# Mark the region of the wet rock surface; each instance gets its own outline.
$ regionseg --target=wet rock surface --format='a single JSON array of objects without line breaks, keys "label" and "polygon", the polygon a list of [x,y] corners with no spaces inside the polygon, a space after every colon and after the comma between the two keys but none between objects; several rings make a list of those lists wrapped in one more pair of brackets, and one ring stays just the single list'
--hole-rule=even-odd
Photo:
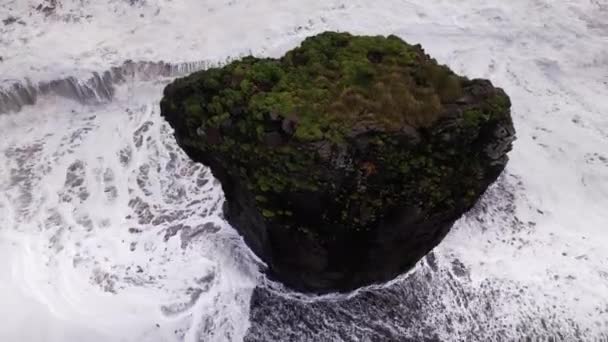
[{"label": "wet rock surface", "polygon": [[319,293],[350,290],[368,284],[387,281],[408,270],[442,240],[457,219],[470,209],[504,169],[515,134],[510,115],[510,100],[504,92],[486,80],[471,80],[457,75],[428,56],[420,46],[412,46],[395,37],[355,37],[347,34],[325,33],[305,40],[301,47],[291,51],[279,60],[248,58],[232,63],[221,69],[209,69],[176,81],[167,87],[161,105],[162,114],[174,129],[177,142],[193,160],[207,164],[221,183],[226,196],[225,213],[229,221],[244,237],[247,244],[269,265],[269,275],[294,289]]}]

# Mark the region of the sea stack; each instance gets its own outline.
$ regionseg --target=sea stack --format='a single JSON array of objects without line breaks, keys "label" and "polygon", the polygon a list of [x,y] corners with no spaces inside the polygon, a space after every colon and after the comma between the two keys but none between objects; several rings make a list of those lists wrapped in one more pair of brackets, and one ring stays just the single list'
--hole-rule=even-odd
[{"label": "sea stack", "polygon": [[302,44],[278,59],[247,57],[220,68],[211,68],[174,81],[165,88],[160,112],[174,129],[177,143],[194,160],[208,166],[221,184],[226,197],[224,211],[227,219],[254,252],[267,263],[269,276],[296,290],[319,293],[350,290],[369,284],[387,281],[407,271],[442,240],[457,219],[470,209],[504,169],[515,134],[510,113],[511,102],[503,90],[482,79],[470,79],[458,75],[426,54],[420,45],[411,45],[396,36],[356,36],[346,33],[326,32],[304,40]]}]

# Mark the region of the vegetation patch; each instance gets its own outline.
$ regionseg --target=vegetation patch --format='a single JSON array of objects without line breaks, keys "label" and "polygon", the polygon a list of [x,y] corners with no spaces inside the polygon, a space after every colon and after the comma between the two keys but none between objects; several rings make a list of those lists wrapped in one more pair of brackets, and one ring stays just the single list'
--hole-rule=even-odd
[{"label": "vegetation patch", "polygon": [[263,219],[290,228],[302,229],[302,222],[315,222],[305,230],[317,234],[332,234],[336,231],[370,229],[397,208],[415,207],[428,215],[471,205],[485,189],[484,176],[490,162],[481,147],[495,125],[506,120],[510,122],[508,96],[488,83],[459,76],[427,55],[419,45],[410,45],[395,36],[354,36],[347,33],[327,32],[307,39],[279,59],[246,57],[222,67],[201,71],[176,81],[167,87],[161,105],[162,113],[174,127],[180,144],[190,150],[196,150],[222,167],[228,178],[249,192],[246,197],[251,199]]}]

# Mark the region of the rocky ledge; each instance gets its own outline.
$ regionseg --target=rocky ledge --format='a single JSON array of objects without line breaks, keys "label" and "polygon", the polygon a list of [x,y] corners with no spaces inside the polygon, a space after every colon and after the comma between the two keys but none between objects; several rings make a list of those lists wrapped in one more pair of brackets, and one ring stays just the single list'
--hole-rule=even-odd
[{"label": "rocky ledge", "polygon": [[510,114],[510,100],[502,89],[493,87],[489,81],[458,76],[426,54],[419,45],[410,45],[395,36],[355,36],[345,33],[327,32],[307,39],[280,59],[243,58],[224,67],[205,70],[177,80],[166,87],[161,105],[162,114],[174,129],[177,142],[192,159],[209,166],[222,185],[226,198],[224,211],[228,220],[242,235],[252,250],[267,263],[270,276],[297,290],[320,293],[349,290],[373,283],[387,281],[406,271],[441,241],[457,219],[473,206],[490,184],[494,182],[505,167],[515,134]]}]

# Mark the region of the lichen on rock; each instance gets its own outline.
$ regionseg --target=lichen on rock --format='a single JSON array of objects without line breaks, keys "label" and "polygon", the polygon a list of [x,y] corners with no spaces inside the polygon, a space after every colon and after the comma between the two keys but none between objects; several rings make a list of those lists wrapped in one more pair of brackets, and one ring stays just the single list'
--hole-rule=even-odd
[{"label": "lichen on rock", "polygon": [[268,264],[271,275],[296,289],[319,292],[351,289],[371,283],[388,280],[410,268],[443,238],[455,220],[470,208],[504,168],[514,135],[508,95],[485,80],[472,80],[459,76],[427,55],[419,45],[409,45],[396,36],[355,36],[345,33],[326,32],[309,38],[279,59],[244,58],[222,67],[205,70],[175,81],[166,87],[160,111],[174,129],[178,144],[195,160],[207,164],[220,181],[226,195],[225,215],[253,250]]}]

